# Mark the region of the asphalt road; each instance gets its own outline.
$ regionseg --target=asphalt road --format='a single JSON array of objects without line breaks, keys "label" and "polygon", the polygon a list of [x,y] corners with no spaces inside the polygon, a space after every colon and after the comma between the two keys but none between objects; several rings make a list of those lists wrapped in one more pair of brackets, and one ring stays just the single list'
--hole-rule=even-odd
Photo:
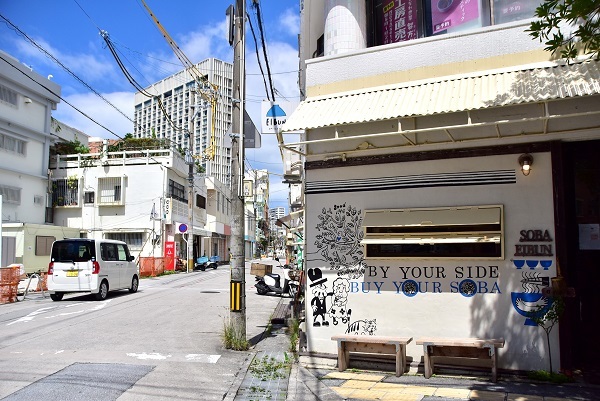
[{"label": "asphalt road", "polygon": [[[225,265],[215,270],[179,274],[141,280],[139,291],[134,294],[124,291],[110,293],[106,301],[95,301],[92,296],[82,294],[66,295],[62,301],[54,302],[38,294],[30,295],[22,302],[0,305],[0,399],[11,400],[145,400],[221,400],[231,389],[237,375],[252,353],[225,350],[220,339],[224,323],[229,316],[229,266]],[[256,294],[253,276],[246,274],[247,339],[257,338],[261,336],[280,298],[276,296],[261,296]]]}]

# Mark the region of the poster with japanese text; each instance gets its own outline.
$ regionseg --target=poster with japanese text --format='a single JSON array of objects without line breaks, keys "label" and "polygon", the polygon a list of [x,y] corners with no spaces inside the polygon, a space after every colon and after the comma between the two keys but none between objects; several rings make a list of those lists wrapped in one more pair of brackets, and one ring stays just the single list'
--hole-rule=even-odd
[{"label": "poster with japanese text", "polygon": [[383,11],[382,22],[382,30],[383,44],[394,43],[418,38],[417,9],[416,0],[392,0],[388,2],[384,2],[382,10]]},{"label": "poster with japanese text", "polygon": [[479,0],[431,0],[431,14],[433,33],[434,34],[453,28],[459,27],[461,25],[478,18],[479,16]]}]

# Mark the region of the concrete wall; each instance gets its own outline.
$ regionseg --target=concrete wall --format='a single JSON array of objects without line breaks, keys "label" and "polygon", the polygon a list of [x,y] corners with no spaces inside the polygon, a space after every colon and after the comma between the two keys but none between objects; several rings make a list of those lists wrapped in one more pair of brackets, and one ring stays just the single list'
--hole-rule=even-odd
[{"label": "concrete wall", "polygon": [[[521,230],[546,230],[552,239],[547,245],[554,246],[554,227],[550,154],[544,153],[534,154],[536,168],[526,177],[518,170],[517,155],[402,163],[306,171],[309,182],[336,182],[336,188],[343,188],[350,179],[365,182],[378,177],[394,177],[422,182],[413,188],[396,190],[348,191],[337,193],[306,195],[306,267],[308,271],[306,321],[309,351],[337,353],[336,343],[330,339],[332,335],[348,333],[420,337],[424,336],[506,338],[506,346],[499,354],[499,365],[503,368],[530,370],[547,368],[546,349],[543,330],[526,324],[511,296],[522,297],[521,292],[541,293],[541,286],[529,285],[535,279],[549,278],[556,276],[556,263],[553,256],[539,258],[548,261],[550,267],[518,268],[520,257],[515,255],[515,246],[520,244]],[[461,206],[504,205],[504,257],[500,259],[448,260],[421,258],[378,260],[366,259],[359,241],[362,237],[362,217],[365,210]],[[483,171],[499,171],[514,172],[514,182],[485,185],[439,186],[427,185],[428,174],[473,173]],[[323,316],[316,316],[313,309],[320,290],[326,293],[327,313]],[[472,296],[461,293],[460,282],[471,278],[477,286],[477,293]],[[419,284],[419,293],[413,296],[404,294],[402,283],[412,279]],[[422,356],[422,346],[408,345],[408,355],[418,364]],[[552,336],[553,361],[558,361],[558,330]],[[319,275],[315,269],[319,269],[326,281],[323,287],[316,285]],[[350,290],[347,296],[338,287],[340,283],[348,283]],[[340,302],[334,304],[337,295]]]}]

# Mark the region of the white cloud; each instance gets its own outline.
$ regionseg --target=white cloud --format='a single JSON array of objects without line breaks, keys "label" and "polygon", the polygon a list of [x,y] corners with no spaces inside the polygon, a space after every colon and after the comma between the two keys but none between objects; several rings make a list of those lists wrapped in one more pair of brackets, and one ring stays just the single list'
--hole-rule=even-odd
[{"label": "white cloud", "polygon": [[[122,138],[125,134],[133,131],[133,123],[93,93],[84,93],[65,97],[66,100],[100,124],[104,126]],[[64,102],[60,102],[53,116],[57,119],[65,123],[82,131],[86,134],[90,136],[112,139],[118,139],[113,134],[92,121]],[[114,92],[101,95],[130,118],[133,118],[133,92]]]},{"label": "white cloud", "polygon": [[289,34],[294,36],[298,35],[300,28],[300,16],[297,10],[291,9],[287,9],[284,13],[279,20],[281,24],[280,27],[285,29]]}]

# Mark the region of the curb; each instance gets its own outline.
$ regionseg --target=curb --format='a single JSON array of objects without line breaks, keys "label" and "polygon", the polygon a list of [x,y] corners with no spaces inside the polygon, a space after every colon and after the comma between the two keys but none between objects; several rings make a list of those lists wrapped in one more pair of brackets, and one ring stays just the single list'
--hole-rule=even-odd
[{"label": "curb", "polygon": [[241,385],[243,381],[251,363],[254,359],[257,353],[258,352],[254,350],[249,353],[243,363],[238,370],[232,383],[228,391],[224,396],[222,400],[225,401],[232,401],[234,400]]}]

